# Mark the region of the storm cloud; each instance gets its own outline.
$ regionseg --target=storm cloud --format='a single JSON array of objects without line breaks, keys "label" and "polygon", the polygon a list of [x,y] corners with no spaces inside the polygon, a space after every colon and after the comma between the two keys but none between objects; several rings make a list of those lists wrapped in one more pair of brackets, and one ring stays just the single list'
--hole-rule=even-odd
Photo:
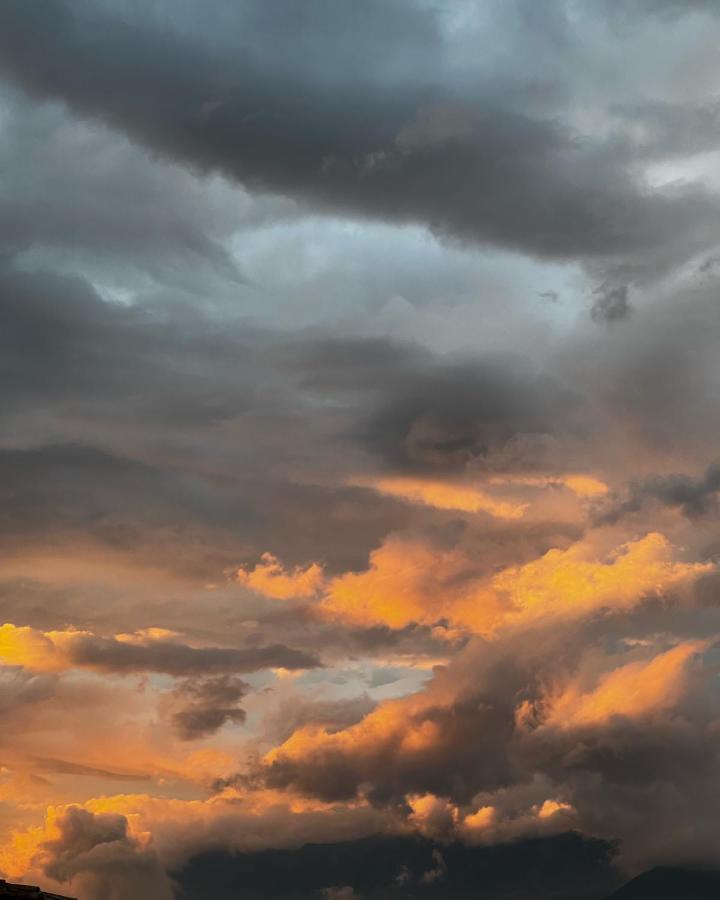
[{"label": "storm cloud", "polygon": [[[219,170],[255,189],[296,196],[322,208],[427,224],[440,233],[557,258],[624,256],[665,247],[685,254],[718,219],[716,199],[692,186],[646,191],[631,171],[643,154],[626,139],[584,141],[572,124],[545,110],[531,115],[524,104],[504,105],[505,79],[471,72],[464,86],[450,62],[452,48],[439,9],[401,1],[390,9],[372,2],[349,16],[320,1],[299,10],[284,3],[269,16],[258,3],[218,4],[207,17],[190,8],[171,29],[159,8],[139,17],[135,8],[99,4],[91,9],[66,0],[42,12],[17,0],[3,5],[0,64],[9,78],[39,95],[63,101],[81,114],[98,117],[159,151],[205,170]],[[562,8],[545,23],[521,4],[527,27],[547,28],[550,41],[573,27]],[[401,39],[409,51],[392,66],[376,62]],[[419,78],[409,78],[413,65],[429,58],[440,60]],[[353,63],[340,69],[339,49],[351,46]],[[315,52],[323,55],[323,64],[312,63]],[[490,39],[477,24],[479,41]],[[652,156],[657,149],[651,140],[646,151]]]}]

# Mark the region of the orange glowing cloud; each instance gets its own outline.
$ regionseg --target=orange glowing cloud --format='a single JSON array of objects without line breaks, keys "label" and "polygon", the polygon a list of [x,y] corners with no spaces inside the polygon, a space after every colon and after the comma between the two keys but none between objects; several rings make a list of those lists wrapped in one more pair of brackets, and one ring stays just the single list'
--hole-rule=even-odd
[{"label": "orange glowing cloud", "polygon": [[494,806],[482,806],[475,812],[465,817],[462,824],[465,831],[476,832],[482,832],[489,828],[495,823],[496,817],[496,811]]},{"label": "orange glowing cloud", "polygon": [[304,765],[319,753],[322,757],[343,756],[355,759],[361,767],[367,765],[369,772],[373,767],[373,761],[390,751],[395,759],[421,757],[429,750],[441,744],[445,738],[439,724],[426,716],[427,696],[419,693],[384,702],[357,723],[340,731],[332,731],[322,725],[314,724],[300,727],[283,743],[264,754],[263,763],[268,767],[293,761]]},{"label": "orange glowing cloud", "polygon": [[577,814],[572,804],[551,797],[539,803],[526,802],[509,809],[502,790],[497,796],[485,795],[486,801],[489,797],[495,802],[482,802],[470,811],[434,794],[411,795],[405,798],[411,811],[408,821],[414,830],[433,838],[459,838],[470,844],[485,843],[516,839],[523,836],[545,834],[565,830],[568,826],[569,818]]},{"label": "orange glowing cloud", "polygon": [[684,563],[672,561],[672,547],[666,538],[658,533],[650,533],[642,539],[624,544],[604,559],[598,560],[592,545],[580,542],[565,550],[553,549],[538,559],[519,567],[506,569],[492,580],[493,589],[510,600],[512,607],[511,620],[553,616],[576,616],[605,607],[616,609],[630,608],[648,594],[664,591],[713,570],[713,564]]},{"label": "orange glowing cloud", "polygon": [[559,480],[567,487],[577,495],[584,498],[594,497],[603,495],[608,492],[608,487],[605,483],[594,477],[587,475],[578,474],[564,476]]},{"label": "orange glowing cloud", "polygon": [[561,692],[550,699],[545,724],[562,729],[604,725],[614,717],[639,718],[671,709],[679,702],[686,687],[689,665],[692,659],[709,646],[707,641],[687,641],[647,661],[636,661],[617,668],[601,676],[594,688],[585,691],[579,680],[573,681]]},{"label": "orange glowing cloud", "polygon": [[605,608],[628,609],[649,594],[664,591],[713,570],[712,564],[674,562],[672,546],[662,534],[652,532],[639,540],[625,544],[601,558],[591,541],[579,542],[565,550],[555,549],[521,566],[509,567],[489,578],[478,572],[472,560],[460,550],[443,551],[422,542],[392,538],[371,554],[368,570],[339,576],[329,582],[320,607],[326,614],[360,624],[382,623],[398,629],[414,621],[430,625],[444,618],[461,627],[485,635],[494,634],[499,627],[544,618],[574,618]]},{"label": "orange glowing cloud", "polygon": [[535,806],[511,816],[502,816],[494,806],[483,806],[476,812],[467,816],[458,824],[457,833],[467,844],[491,844],[499,842],[507,842],[523,838],[562,833],[572,826],[576,811],[571,805],[553,800],[548,800],[540,806]]},{"label": "orange glowing cloud", "polygon": [[269,553],[263,553],[260,562],[252,569],[240,567],[236,574],[238,582],[245,585],[255,592],[271,598],[284,600],[293,599],[305,599],[315,596],[323,586],[324,578],[323,568],[318,563],[311,563],[304,568],[297,567],[289,571],[285,569],[277,558]]},{"label": "orange glowing cloud", "polygon": [[331,580],[321,604],[321,609],[327,615],[362,625],[380,623],[398,629],[412,622],[432,624],[443,618],[468,626],[468,620],[464,610],[471,610],[473,627],[480,631],[489,631],[502,615],[502,600],[490,592],[478,597],[478,573],[473,563],[459,550],[442,551],[424,542],[391,537],[379,548],[371,553],[369,569],[358,573],[348,573]]},{"label": "orange glowing cloud", "polygon": [[549,799],[544,801],[537,811],[537,817],[540,819],[547,819],[561,813],[571,814],[575,811],[573,807],[567,803],[552,799]]},{"label": "orange glowing cloud", "polygon": [[33,826],[24,831],[15,831],[6,846],[0,847],[0,873],[7,878],[15,879],[22,878],[29,872],[34,871],[40,845],[52,837],[56,836],[55,819],[55,810],[50,807],[46,826]]},{"label": "orange glowing cloud", "polygon": [[523,517],[527,505],[508,502],[494,496],[473,485],[407,477],[393,477],[351,482],[371,489],[381,494],[394,497],[413,504],[423,505],[443,510],[456,510],[469,513],[483,512],[502,519],[517,519]]},{"label": "orange glowing cloud", "polygon": [[168,629],[156,627],[149,627],[130,633],[119,633],[114,636],[115,640],[129,644],[144,645],[157,641],[169,641],[180,637],[179,633]]},{"label": "orange glowing cloud", "polygon": [[7,623],[0,626],[0,662],[11,665],[19,665],[37,671],[51,671],[61,669],[65,667],[58,653],[55,644],[50,636],[42,632],[27,626],[19,627],[13,624]]}]

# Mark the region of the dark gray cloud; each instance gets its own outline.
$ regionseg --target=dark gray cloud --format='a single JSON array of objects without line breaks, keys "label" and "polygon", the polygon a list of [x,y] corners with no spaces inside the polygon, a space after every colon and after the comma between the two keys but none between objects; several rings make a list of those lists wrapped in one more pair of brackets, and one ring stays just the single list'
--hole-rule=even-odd
[{"label": "dark gray cloud", "polygon": [[[312,441],[328,457],[327,430],[338,425],[298,413],[303,406],[316,407],[297,384],[298,377],[275,365],[286,352],[286,341],[240,324],[227,325],[183,307],[173,309],[156,304],[126,306],[103,301],[84,278],[25,271],[9,263],[0,268],[0,296],[3,311],[0,413],[14,441],[2,450],[3,532],[16,543],[40,531],[83,531],[123,552],[157,553],[163,533],[167,537],[162,553],[171,564],[215,574],[270,547],[292,561],[320,556],[335,564],[359,564],[384,531],[407,522],[408,512],[391,500],[378,502],[358,489],[297,483],[291,472],[270,477],[265,470],[269,459],[284,469],[292,459],[295,440]],[[192,554],[183,557],[172,544],[172,532],[193,544]],[[232,422],[226,438],[216,430]],[[286,536],[273,537],[280,522]],[[266,447],[258,450],[253,435]]]},{"label": "dark gray cloud", "polygon": [[234,211],[224,204],[222,185],[207,186],[207,194],[200,203],[201,187],[189,173],[163,165],[104,127],[71,120],[57,104],[28,104],[22,94],[4,87],[0,94],[0,111],[5,137],[0,153],[0,165],[15,174],[1,185],[0,250],[4,253],[43,254],[66,272],[80,266],[103,272],[104,279],[124,291],[150,276],[186,292],[197,286],[212,284],[217,291],[226,281],[238,288],[244,278],[223,243],[228,233],[254,217],[261,207],[236,196]]},{"label": "dark gray cloud", "polygon": [[[507,107],[507,82],[481,77],[471,101],[448,76],[453,49],[437,10],[417,4],[369,5],[351,14],[314,1],[299,14],[292,3],[273,10],[272,24],[257,2],[244,3],[234,11],[219,3],[211,19],[187,7],[187,21],[170,34],[166,17],[159,8],[142,16],[68,1],[39,12],[34,6],[14,0],[3,4],[0,66],[7,77],[41,96],[63,100],[80,114],[98,117],[157,150],[205,170],[220,170],[252,188],[304,198],[324,208],[401,221],[420,221],[442,234],[497,244],[552,258],[621,257],[666,249],[672,255],[686,255],[703,242],[719,216],[717,200],[701,188],[686,186],[647,191],[631,172],[631,145],[611,140],[583,141],[561,117]],[[554,31],[549,17],[531,22],[526,8],[522,28],[539,27],[549,42]],[[397,45],[410,48],[375,72],[373,60],[396,57]],[[314,63],[318,42],[323,49],[323,63]],[[443,62],[424,70],[434,55]]]},{"label": "dark gray cloud", "polygon": [[601,524],[610,524],[619,521],[624,515],[638,513],[650,504],[654,502],[679,510],[690,519],[701,517],[715,510],[716,506],[716,496],[720,489],[720,464],[715,463],[709,466],[702,475],[696,477],[680,474],[650,477],[631,483],[626,497],[622,499],[614,499],[601,504],[596,514],[596,521]]},{"label": "dark gray cloud", "polygon": [[593,302],[591,309],[591,318],[597,323],[612,323],[622,321],[630,315],[632,308],[628,300],[628,288],[626,284],[614,287],[604,284],[594,292],[596,298]]},{"label": "dark gray cloud", "polygon": [[[0,272],[0,296],[3,300],[1,415],[14,438],[1,452],[0,481],[5,499],[0,521],[4,539],[17,546],[43,532],[57,544],[70,534],[83,534],[120,553],[154,559],[194,577],[211,578],[270,549],[290,564],[320,558],[332,569],[360,567],[385,533],[431,516],[341,482],[371,467],[452,473],[474,462],[489,470],[560,464],[537,456],[542,441],[583,429],[582,396],[510,355],[488,360],[447,358],[416,345],[366,338],[318,338],[315,333],[290,337],[188,309],[150,302],[127,305],[105,302],[85,279],[24,269],[8,261]],[[313,449],[297,472],[297,444]]]},{"label": "dark gray cloud", "polygon": [[80,633],[69,641],[66,647],[69,662],[74,665],[93,668],[107,672],[125,673],[149,671],[165,673],[176,676],[236,672],[245,673],[271,667],[280,667],[292,670],[316,668],[320,665],[319,661],[309,654],[278,644],[239,649],[218,647],[205,647],[197,648],[170,641],[159,641],[148,644],[130,643],[116,639]]},{"label": "dark gray cloud", "polygon": [[[231,390],[227,369],[241,352],[247,365],[251,365],[252,333],[227,342],[207,320],[204,326],[188,312],[184,325],[178,319],[171,325],[161,307],[128,306],[103,302],[90,284],[81,277],[52,273],[24,271],[6,260],[0,268],[0,300],[2,304],[3,410],[6,415],[16,406],[27,411],[27,403],[51,404],[66,415],[86,412],[97,418],[144,418],[168,425],[219,421],[243,409],[248,401],[248,389],[237,384]],[[192,353],[194,366],[181,365],[182,357]],[[202,363],[203,357],[216,363],[213,369]]]},{"label": "dark gray cloud", "polygon": [[248,685],[240,679],[225,675],[208,678],[183,681],[174,688],[170,698],[173,709],[171,716],[174,728],[182,739],[190,740],[210,736],[227,723],[242,724],[246,717],[245,711],[238,705],[247,692]]},{"label": "dark gray cloud", "polygon": [[[521,358],[488,354],[482,358],[449,358],[412,345],[377,339],[361,340],[329,340],[300,347],[300,367],[304,374],[304,385],[311,390],[339,395],[346,403],[349,398],[357,408],[354,438],[365,444],[388,467],[395,470],[458,471],[473,463],[489,470],[548,464],[536,456],[543,438],[583,431],[583,396],[544,372],[533,371]],[[523,458],[523,440],[535,459]]]},{"label": "dark gray cloud", "polygon": [[72,805],[56,821],[59,837],[40,845],[44,874],[62,883],[72,880],[74,885],[81,886],[86,896],[94,900],[106,897],[127,900],[134,896],[147,899],[170,900],[173,894],[169,880],[152,848],[145,848],[129,834],[127,817],[111,813],[94,813]]},{"label": "dark gray cloud", "polygon": [[[705,282],[681,278],[633,300],[633,314],[624,318],[619,328],[598,328],[565,344],[551,368],[563,384],[569,384],[587,400],[597,434],[617,436],[598,458],[599,441],[587,441],[586,451],[598,466],[607,466],[615,448],[626,458],[639,441],[645,460],[633,456],[633,468],[641,466],[648,475],[654,469],[699,469],[708,463],[709,448],[717,439],[718,379],[714,361],[714,349],[720,329],[716,276]],[[619,464],[618,477],[627,480],[623,462]]]},{"label": "dark gray cloud", "polygon": [[[433,370],[426,365],[413,377],[400,380],[395,389],[389,382],[382,400],[368,425],[364,440],[393,468],[401,470],[458,471],[474,463],[481,469],[500,471],[516,468],[541,467],[547,463],[537,456],[537,450],[543,439],[582,428],[582,398],[550,377],[527,371],[521,362],[509,359],[497,362],[439,365]],[[522,452],[526,440],[528,453]]]},{"label": "dark gray cloud", "polygon": [[37,674],[27,671],[20,666],[2,665],[0,669],[0,710],[6,719],[15,710],[30,704],[42,703],[54,695],[56,687],[56,680],[53,676]]}]

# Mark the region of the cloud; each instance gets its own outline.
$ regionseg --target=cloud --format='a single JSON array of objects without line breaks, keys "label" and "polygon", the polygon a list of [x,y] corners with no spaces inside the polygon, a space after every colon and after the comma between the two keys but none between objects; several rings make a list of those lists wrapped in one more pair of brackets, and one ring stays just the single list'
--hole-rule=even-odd
[{"label": "cloud", "polygon": [[[622,863],[633,867],[663,860],[717,864],[717,537],[713,518],[720,480],[711,450],[718,445],[717,152],[720,118],[715,97],[719,20],[706,5],[638,0],[619,10],[602,0],[577,3],[293,2],[140,3],[135,0],[61,0],[47,7],[9,0],[0,5],[0,167],[9,174],[0,187],[0,623],[0,843],[5,871],[86,897],[165,896],[195,854],[236,852],[235,869],[311,859],[310,892],[452,894],[479,859],[537,860],[525,843],[556,840],[568,828],[620,843]],[[322,844],[365,841],[377,855],[337,849],[379,873],[375,882],[352,878]],[[577,835],[564,844],[569,862],[583,855]]]},{"label": "cloud", "polygon": [[131,897],[171,899],[173,894],[169,878],[163,871],[146,835],[134,836],[129,833],[127,817],[119,814],[91,812],[78,806],[50,811],[44,827],[37,829],[24,840],[19,835],[13,847],[3,854],[2,864],[6,871],[24,873],[32,868],[62,885],[70,884],[90,900],[106,897],[115,900],[127,900]]},{"label": "cloud", "polygon": [[71,665],[115,672],[158,671],[174,675],[231,671],[248,672],[270,667],[292,669],[316,668],[320,664],[317,659],[305,653],[280,645],[272,645],[243,649],[221,648],[195,648],[169,642],[158,642],[151,645],[134,645],[111,638],[79,634],[75,636],[71,635],[63,637],[62,643]]},{"label": "cloud", "polygon": [[631,483],[626,499],[611,498],[604,504],[600,504],[596,513],[596,520],[600,523],[613,523],[619,521],[624,515],[641,512],[645,506],[653,502],[658,502],[663,505],[681,510],[682,514],[692,519],[708,514],[714,507],[716,495],[720,489],[720,466],[712,463],[701,476],[695,478],[681,474],[653,476]]},{"label": "cloud", "polygon": [[320,725],[331,730],[341,730],[360,721],[376,706],[376,702],[366,693],[356,697],[335,699],[309,699],[301,695],[296,695],[284,700],[274,713],[266,715],[264,722],[265,736],[274,744],[283,743],[297,730],[309,725]]},{"label": "cloud", "polygon": [[[476,697],[458,695],[453,691],[438,697],[434,681],[430,689],[413,695],[383,702],[357,723],[339,731],[331,731],[320,725],[307,725],[296,730],[291,737],[265,755],[260,774],[268,785],[277,788],[292,787],[300,792],[329,801],[348,800],[361,793],[377,803],[395,803],[407,794],[466,795],[468,799],[477,790],[471,786],[480,782],[498,785],[508,776],[508,762],[502,749],[512,726],[512,712],[495,698],[492,702],[482,702]],[[478,691],[482,695],[487,688],[485,683]]]},{"label": "cloud", "polygon": [[549,698],[542,719],[550,727],[566,729],[597,726],[601,727],[615,716],[631,719],[664,712],[675,707],[682,697],[686,684],[688,663],[708,647],[705,641],[689,641],[681,644],[647,661],[631,662],[603,674],[594,688],[585,691],[578,682],[567,684],[559,695]]},{"label": "cloud", "polygon": [[191,740],[212,735],[226,723],[241,724],[246,720],[246,712],[238,706],[249,686],[241,680],[226,675],[196,680],[186,680],[177,685],[173,690],[170,697],[171,717],[174,728],[183,740]]},{"label": "cloud", "polygon": [[240,568],[236,574],[238,581],[260,594],[276,599],[306,598],[315,596],[321,588],[324,579],[322,567],[316,563],[309,563],[305,568],[297,567],[289,572],[285,571],[278,559],[269,553],[263,553],[260,562],[251,570]]},{"label": "cloud", "polygon": [[[360,722],[338,732],[305,726],[263,759],[263,778],[277,787],[284,785],[324,799],[358,796],[379,804],[407,803],[411,824],[435,834],[461,834],[466,841],[495,841],[566,829],[569,823],[622,837],[627,860],[653,858],[653,837],[632,835],[636,824],[633,803],[659,808],[650,799],[654,784],[672,785],[678,776],[694,796],[714,768],[714,751],[706,741],[718,705],[710,684],[713,668],[700,662],[712,649],[706,640],[685,641],[665,649],[656,646],[626,647],[609,657],[587,640],[597,625],[590,622],[575,633],[571,648],[567,631],[530,630],[509,641],[469,645],[418,694],[381,704]],[[686,801],[678,829],[657,829],[657,840],[679,858],[694,845],[712,856],[708,818],[691,837],[680,839],[677,831],[693,825],[697,799]],[[605,784],[610,799],[604,803],[602,788]]]},{"label": "cloud", "polygon": [[398,477],[399,478],[381,478],[367,483],[368,487],[381,493],[400,498],[410,502],[442,509],[457,510],[470,513],[485,512],[500,518],[513,519],[523,516],[524,508],[491,496],[478,488],[471,486],[455,485],[447,482]]},{"label": "cloud", "polygon": [[[130,641],[116,637],[105,637],[88,632],[72,631],[43,633],[26,626],[20,627],[7,623],[0,627],[0,656],[6,660],[34,669],[54,671],[69,668],[84,668],[102,672],[125,674],[140,672],[161,672],[176,676],[201,675],[232,672],[250,672],[266,668],[306,669],[320,666],[319,661],[310,655],[278,644],[240,649],[221,647],[194,647],[164,639]],[[218,681],[216,685],[220,687],[225,683]]]},{"label": "cloud", "polygon": [[[486,845],[565,832],[576,824],[576,811],[569,803],[547,796],[552,787],[541,777],[535,777],[531,781],[487,793],[478,793],[468,804],[458,805],[432,794],[412,795],[406,799],[411,811],[408,821],[424,835],[445,843],[460,839],[469,846]],[[435,871],[436,879],[448,870],[440,865]]]},{"label": "cloud", "polygon": [[486,361],[470,364],[440,364],[428,371],[427,360],[416,374],[411,371],[385,383],[383,402],[371,418],[365,433],[366,442],[387,464],[400,471],[459,471],[474,462],[481,471],[499,472],[541,464],[537,451],[543,437],[565,432],[576,419],[581,400],[575,393],[548,376],[537,376],[524,370],[523,364],[508,359],[495,363]]},{"label": "cloud", "polygon": [[[1,665],[0,670],[0,710],[6,717],[13,708],[38,702],[42,702],[53,696],[55,689],[55,681],[52,676],[44,674],[37,674],[27,671],[20,666],[8,665]],[[0,644],[0,656],[2,653],[2,644]]]},{"label": "cloud", "polygon": [[[62,100],[81,115],[98,117],[158,151],[206,170],[219,170],[254,188],[297,197],[323,208],[400,221],[420,221],[443,233],[557,258],[617,256],[666,247],[680,253],[718,219],[714,197],[696,187],[648,190],[634,177],[631,164],[643,159],[643,149],[621,140],[580,140],[571,117],[551,116],[540,103],[532,113],[523,102],[508,103],[507,78],[477,72],[479,102],[457,83],[452,63],[454,47],[435,8],[401,2],[392,14],[376,3],[351,17],[328,13],[327,4],[312,3],[299,25],[291,4],[277,10],[272,26],[254,1],[235,8],[223,5],[212,24],[193,7],[186,7],[170,39],[157,15],[135,16],[130,6],[121,20],[100,3],[86,9],[68,2],[54,5],[52,14],[41,16],[19,1],[3,5],[1,59],[4,75],[40,96]],[[539,21],[540,37],[552,41],[553,29],[570,30],[570,19],[564,9]],[[393,35],[405,34],[406,55],[390,69],[381,48],[396,46]],[[520,37],[502,33],[504,44],[530,40],[522,12]],[[261,52],[272,44],[286,48],[287,56]],[[339,46],[346,47],[353,64],[338,59]],[[304,40],[294,44],[288,38],[299,28]],[[254,32],[255,44],[242,37]]]},{"label": "cloud", "polygon": [[83,805],[74,804],[49,808],[43,825],[15,831],[0,855],[0,869],[12,877],[29,872],[45,881],[49,878],[77,889],[92,900],[108,895],[119,900],[126,900],[134,890],[141,897],[173,897],[169,872],[180,870],[192,854],[231,847],[246,853],[273,847],[297,847],[309,841],[350,841],[393,826],[388,815],[368,809],[345,809],[264,793],[245,799],[235,796],[205,800],[186,800],[127,793],[90,799]]},{"label": "cloud", "polygon": [[[243,199],[237,190],[233,209],[219,180],[209,191],[211,199],[190,172],[168,167],[99,124],[70,119],[58,104],[28,104],[22,94],[4,82],[0,90],[0,113],[6,138],[0,151],[3,168],[12,169],[15,177],[1,185],[0,242],[4,253],[26,254],[34,251],[66,273],[80,267],[123,295],[139,290],[148,277],[186,291],[203,280],[220,289],[229,283],[238,288],[244,277],[224,244],[227,234],[259,214],[262,206]],[[53,184],[52,190],[43,190],[35,177],[39,168]],[[28,143],[35,148],[29,155]]]},{"label": "cloud", "polygon": [[591,318],[597,323],[613,323],[621,321],[629,316],[632,310],[628,300],[628,285],[621,285],[614,288],[604,284],[594,292],[596,296],[591,308]]},{"label": "cloud", "polygon": [[394,537],[372,554],[367,571],[342,575],[329,582],[320,608],[329,615],[361,622],[382,622],[397,628],[413,621],[432,625],[444,619],[480,634],[492,634],[502,627],[537,620],[570,620],[607,609],[612,612],[630,609],[649,595],[686,584],[712,570],[712,564],[673,562],[670,544],[660,533],[651,533],[601,556],[591,542],[578,542],[564,550],[554,549],[520,566],[508,566],[489,578],[461,548],[443,549]]}]

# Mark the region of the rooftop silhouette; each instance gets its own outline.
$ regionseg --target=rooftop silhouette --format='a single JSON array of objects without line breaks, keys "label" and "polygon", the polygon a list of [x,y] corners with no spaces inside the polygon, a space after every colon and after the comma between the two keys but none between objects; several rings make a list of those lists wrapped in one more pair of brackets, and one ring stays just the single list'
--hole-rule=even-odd
[{"label": "rooftop silhouette", "polygon": [[5,898],[15,900],[74,900],[76,899],[53,893],[45,892],[38,886],[10,883],[0,878],[0,898]]}]

